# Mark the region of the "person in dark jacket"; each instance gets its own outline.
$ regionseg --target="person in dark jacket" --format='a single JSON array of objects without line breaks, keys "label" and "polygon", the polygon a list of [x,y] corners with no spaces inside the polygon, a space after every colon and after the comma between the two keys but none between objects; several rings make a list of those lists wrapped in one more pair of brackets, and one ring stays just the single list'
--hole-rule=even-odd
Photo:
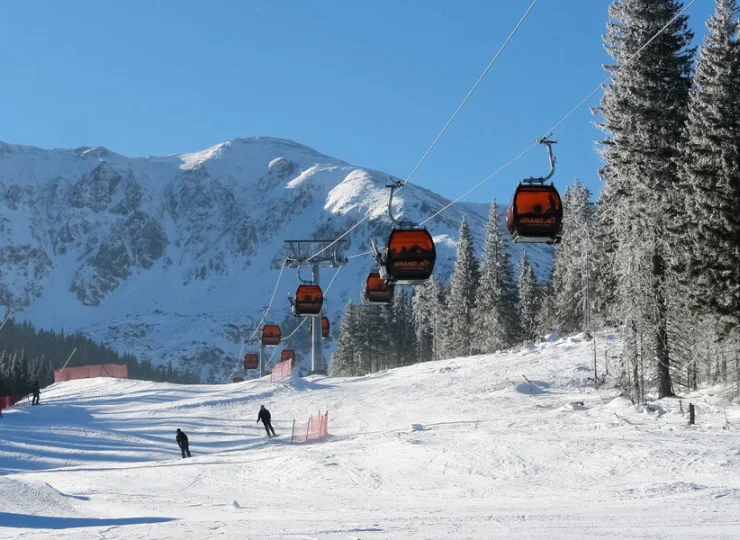
[{"label": "person in dark jacket", "polygon": [[182,458],[192,457],[189,448],[189,443],[187,435],[178,428],[176,431],[177,435],[176,436],[176,440],[181,450],[182,454]]},{"label": "person in dark jacket", "polygon": [[36,405],[39,404],[40,398],[40,390],[38,380],[36,380],[33,385],[32,388],[33,399],[32,400],[32,405]]},{"label": "person in dark jacket", "polygon": [[257,424],[258,424],[261,420],[269,437],[276,434],[271,424],[271,414],[268,409],[266,409],[264,405],[262,405],[258,414]]}]

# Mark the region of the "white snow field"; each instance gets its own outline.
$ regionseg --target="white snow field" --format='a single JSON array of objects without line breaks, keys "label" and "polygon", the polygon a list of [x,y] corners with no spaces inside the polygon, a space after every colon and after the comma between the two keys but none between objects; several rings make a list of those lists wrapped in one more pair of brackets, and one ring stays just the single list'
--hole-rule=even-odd
[{"label": "white snow field", "polygon": [[[689,427],[676,399],[663,400],[648,408],[635,406],[612,390],[595,391],[588,386],[592,368],[592,343],[574,337],[497,354],[422,364],[350,379],[315,377],[286,384],[271,384],[268,378],[231,385],[187,386],[109,379],[97,379],[56,384],[42,392],[42,406],[21,405],[6,411],[0,423],[0,538],[27,539],[387,539],[740,539],[740,457],[738,453],[739,407],[726,405],[719,388],[688,396],[698,407],[697,425]],[[295,446],[289,440],[292,420],[306,421],[310,414],[329,409],[329,438]],[[255,420],[260,403],[270,408],[279,437],[269,440]],[[189,435],[193,458],[182,460],[174,439],[177,426]],[[599,357],[608,342],[613,357],[620,344],[599,335]]]}]

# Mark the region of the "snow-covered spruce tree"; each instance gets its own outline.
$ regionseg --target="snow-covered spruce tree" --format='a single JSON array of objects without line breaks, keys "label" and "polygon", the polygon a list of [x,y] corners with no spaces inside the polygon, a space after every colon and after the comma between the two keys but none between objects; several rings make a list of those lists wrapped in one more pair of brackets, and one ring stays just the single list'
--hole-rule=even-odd
[{"label": "snow-covered spruce tree", "polygon": [[520,270],[518,286],[518,295],[519,299],[518,308],[521,338],[525,340],[534,340],[537,336],[537,326],[538,316],[541,304],[540,291],[533,269],[526,255],[526,252],[522,252],[520,264]]},{"label": "snow-covered spruce tree", "polygon": [[[700,50],[690,99],[682,177],[687,189],[686,206],[688,218],[681,223],[687,230],[684,247],[682,290],[686,291],[692,310],[710,319],[716,326],[721,348],[740,339],[740,48],[737,41],[738,24],[736,0],[717,0],[716,11],[707,24],[709,31]],[[710,351],[709,344],[698,342],[698,351]],[[740,349],[733,352],[740,358]],[[711,358],[703,358],[707,364]]]},{"label": "snow-covered spruce tree", "polygon": [[478,262],[476,258],[473,237],[467,222],[463,219],[459,231],[459,241],[456,253],[456,259],[450,281],[449,301],[447,310],[449,325],[446,338],[447,354],[451,357],[470,356],[473,345],[473,313],[478,282]]},{"label": "snow-covered spruce tree", "polygon": [[388,329],[389,334],[393,338],[388,340],[394,354],[395,366],[403,366],[413,364],[417,362],[415,354],[415,333],[413,315],[410,296],[406,292],[405,288],[399,286],[395,292],[395,297],[389,313],[390,319]]},{"label": "snow-covered spruce tree", "polygon": [[423,284],[414,288],[411,304],[415,337],[415,362],[421,362],[433,359],[434,343],[434,336],[432,314],[433,303],[432,292],[432,281],[436,281],[433,276]]},{"label": "snow-covered spruce tree", "polygon": [[480,267],[480,278],[473,318],[474,348],[477,352],[488,353],[510,346],[515,340],[517,336],[516,296],[517,292],[511,258],[507,250],[508,238],[503,233],[501,217],[494,199],[489,212],[489,216]]},{"label": "snow-covered spruce tree", "polygon": [[424,285],[416,288],[412,308],[413,306],[414,325],[416,333],[418,361],[438,360],[446,357],[447,324],[446,312],[447,308],[445,289],[433,275]]},{"label": "snow-covered spruce tree", "polygon": [[356,337],[359,342],[357,347],[359,360],[358,365],[359,373],[364,375],[397,366],[397,352],[392,341],[388,339],[388,331],[389,325],[388,306],[375,304],[362,303],[357,308],[357,328]]},{"label": "snow-covered spruce tree", "polygon": [[[614,250],[613,262],[617,281],[616,297],[618,313],[627,331],[636,335],[627,336],[630,343],[639,343],[640,357],[653,359],[659,397],[672,396],[670,347],[668,340],[669,292],[665,284],[670,281],[670,258],[676,232],[672,226],[678,216],[684,217],[684,196],[679,192],[678,173],[680,151],[686,118],[693,52],[689,47],[692,37],[685,15],[677,16],[682,6],[677,0],[616,0],[609,8],[608,32],[604,38],[607,50],[616,62],[605,68],[612,73],[612,83],[606,87],[599,110],[603,118],[602,127],[607,134],[603,150],[606,165],[603,177],[605,184],[598,210],[608,217],[610,228],[608,236]],[[640,48],[656,35],[655,39],[635,58]]]},{"label": "snow-covered spruce tree", "polygon": [[591,193],[577,178],[573,184],[567,188],[563,196],[564,221],[566,225],[563,232],[562,243],[557,247],[552,277],[550,281],[555,328],[560,332],[568,333],[586,331],[594,292],[593,279],[593,254],[592,237],[594,222],[594,210],[590,201]]},{"label": "snow-covered spruce tree", "polygon": [[353,338],[355,327],[353,304],[349,302],[346,308],[340,326],[337,341],[337,345],[336,349],[332,355],[329,365],[329,374],[334,377],[343,376],[352,376],[358,374],[358,370],[355,367],[355,344]]}]

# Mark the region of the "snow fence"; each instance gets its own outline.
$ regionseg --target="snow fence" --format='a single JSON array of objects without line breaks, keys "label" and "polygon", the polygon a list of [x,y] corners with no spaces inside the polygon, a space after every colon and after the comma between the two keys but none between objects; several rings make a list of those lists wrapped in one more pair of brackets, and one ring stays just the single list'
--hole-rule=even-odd
[{"label": "snow fence", "polygon": [[278,382],[290,378],[291,374],[291,360],[285,360],[287,361],[280,362],[273,367],[271,373],[271,382]]},{"label": "snow fence", "polygon": [[320,412],[316,415],[312,415],[307,423],[297,423],[294,418],[291,439],[291,443],[300,443],[321,438],[328,435],[328,411],[322,415]]},{"label": "snow fence", "polygon": [[73,380],[99,377],[128,378],[128,370],[127,365],[109,364],[94,365],[66,368],[54,371],[54,383]]},{"label": "snow fence", "polygon": [[12,394],[12,395],[0,396],[0,416],[2,410],[10,407],[21,400],[24,396]]}]

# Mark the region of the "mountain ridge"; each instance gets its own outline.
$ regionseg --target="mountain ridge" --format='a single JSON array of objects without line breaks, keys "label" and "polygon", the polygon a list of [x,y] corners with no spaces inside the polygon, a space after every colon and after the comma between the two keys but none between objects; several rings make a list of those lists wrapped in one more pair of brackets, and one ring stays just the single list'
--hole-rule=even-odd
[{"label": "mountain ridge", "polygon": [[[232,368],[246,333],[257,323],[269,299],[285,255],[283,238],[336,238],[369,213],[369,218],[347,236],[347,255],[367,252],[371,236],[383,242],[392,225],[387,215],[388,181],[396,179],[380,171],[355,166],[292,141],[270,137],[232,139],[200,151],[160,157],[128,158],[100,146],[49,150],[0,142],[0,305],[16,308],[18,316],[39,326],[81,333],[119,350],[147,356],[155,363],[171,362],[187,370],[200,372],[205,380],[223,379]],[[451,271],[460,220],[466,217],[480,246],[489,205],[462,202],[427,223],[438,247],[437,275],[445,277]],[[336,329],[345,303],[359,298],[364,277],[374,262],[368,257],[351,260],[338,276],[328,300],[328,315]],[[446,199],[410,182],[394,199],[394,214],[419,222],[450,202]],[[271,319],[288,327],[295,324],[285,297],[298,283],[294,272],[286,271],[278,288]],[[550,268],[552,247],[546,246],[514,246],[511,251],[527,250],[542,278]],[[303,337],[297,334],[295,348],[301,350]],[[324,286],[330,274],[322,271]]]}]

